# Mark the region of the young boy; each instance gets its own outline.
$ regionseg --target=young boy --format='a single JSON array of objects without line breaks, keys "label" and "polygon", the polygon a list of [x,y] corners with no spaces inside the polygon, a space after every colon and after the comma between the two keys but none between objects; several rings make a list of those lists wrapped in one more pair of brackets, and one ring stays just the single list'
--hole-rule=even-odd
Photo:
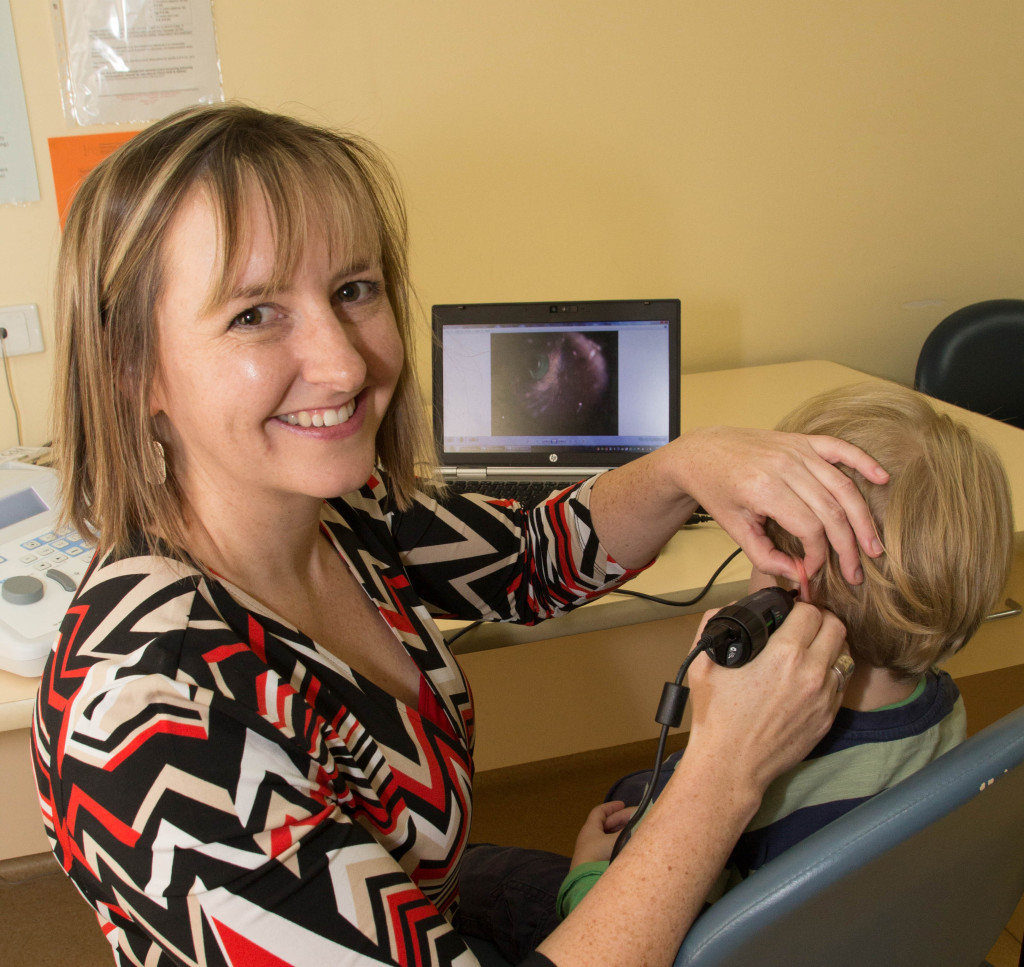
[{"label": "young boy", "polygon": [[[923,395],[894,384],[873,382],[821,394],[783,418],[777,429],[835,436],[860,446],[891,473],[888,485],[874,485],[843,467],[866,498],[886,553],[876,560],[862,555],[864,582],[853,587],[842,578],[834,553],[808,584],[809,600],[843,619],[854,664],[834,726],[802,763],[769,786],[760,809],[737,844],[712,900],[752,871],[823,826],[907,776],[963,740],[965,733],[964,705],[950,676],[934,667],[965,645],[1000,596],[1006,581],[1012,553],[1013,522],[1009,486],[998,456],[965,426],[937,412]],[[578,837],[571,870],[559,894],[559,913],[563,916],[575,906],[607,865],[616,836],[653,774],[650,769],[619,779],[605,803],[593,810]],[[778,548],[795,558],[803,557],[800,542],[769,520],[767,530]],[[754,571],[750,591],[781,582]],[[667,759],[657,786],[662,788],[682,753]]]}]

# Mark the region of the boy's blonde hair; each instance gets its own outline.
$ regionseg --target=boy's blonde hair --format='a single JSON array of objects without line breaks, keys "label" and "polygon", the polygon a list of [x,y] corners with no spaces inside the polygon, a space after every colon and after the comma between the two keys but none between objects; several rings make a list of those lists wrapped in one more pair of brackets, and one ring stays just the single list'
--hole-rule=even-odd
[{"label": "boy's blonde hair", "polygon": [[[834,612],[847,625],[850,650],[856,659],[903,676],[916,676],[953,653],[973,635],[1004,589],[1012,557],[1013,521],[1009,483],[998,455],[965,425],[938,411],[919,393],[891,383],[868,382],[815,396],[780,421],[777,430],[834,436],[853,443],[875,458],[891,474],[888,485],[874,485],[849,468],[840,468],[855,481],[871,510],[885,553],[877,560],[861,554],[864,583],[850,586],[843,577],[834,550],[810,583],[812,601]],[[802,557],[800,542],[770,521],[767,533],[784,553]]]},{"label": "boy's blonde hair", "polygon": [[395,177],[379,150],[366,141],[238,104],[189,108],[156,123],[130,140],[87,175],[70,206],[59,256],[56,291],[57,368],[54,448],[65,518],[81,532],[98,534],[99,548],[125,550],[140,536],[150,551],[187,559],[184,500],[174,478],[174,453],[167,453],[167,483],[155,487],[154,429],[148,408],[157,361],[156,309],[161,296],[165,238],[177,213],[196,190],[202,191],[216,212],[221,240],[219,291],[208,293],[212,305],[234,286],[248,252],[248,202],[254,190],[266,203],[275,232],[276,262],[272,284],[284,283],[295,270],[309,238],[325,233],[330,247],[343,247],[349,258],[379,262],[407,359],[378,434],[377,457],[388,469],[397,505],[407,506],[417,485],[416,468],[435,465],[432,440],[410,361],[410,288],[406,256],[406,215]]}]

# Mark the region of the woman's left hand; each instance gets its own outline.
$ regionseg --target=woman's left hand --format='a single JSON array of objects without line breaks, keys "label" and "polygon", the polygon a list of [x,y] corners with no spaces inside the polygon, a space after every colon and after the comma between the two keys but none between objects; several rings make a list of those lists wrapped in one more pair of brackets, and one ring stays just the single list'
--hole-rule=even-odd
[{"label": "woman's left hand", "polygon": [[834,465],[842,463],[879,485],[888,482],[888,473],[872,458],[853,445],[831,437],[723,427],[693,429],[666,446],[599,478],[590,501],[595,528],[609,552],[622,566],[639,567],[650,561],[699,504],[739,543],[755,567],[766,573],[798,580],[792,560],[774,548],[763,527],[769,516],[803,542],[807,574],[812,574],[825,562],[829,544],[837,551],[843,575],[854,585],[862,580],[858,547],[873,558],[883,553],[869,510],[854,482]]},{"label": "woman's left hand", "polygon": [[829,543],[837,552],[845,579],[857,585],[863,579],[857,545],[874,558],[883,552],[868,507],[854,482],[834,465],[840,463],[857,471],[873,483],[885,484],[889,475],[874,459],[850,443],[830,437],[725,428],[703,428],[690,435],[686,487],[715,520],[736,540],[759,571],[798,580],[790,559],[775,548],[763,530],[765,519],[770,517],[803,542],[807,574],[814,574],[826,559]]}]

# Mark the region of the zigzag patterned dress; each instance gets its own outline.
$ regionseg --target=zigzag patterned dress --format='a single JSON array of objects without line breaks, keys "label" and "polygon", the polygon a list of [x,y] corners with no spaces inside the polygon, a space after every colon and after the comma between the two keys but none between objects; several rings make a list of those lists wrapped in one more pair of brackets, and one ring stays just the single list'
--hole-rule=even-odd
[{"label": "zigzag patterned dress", "polygon": [[[458,903],[458,869],[471,819],[473,712],[470,690],[431,615],[532,622],[570,609],[632,575],[607,558],[589,524],[589,481],[527,514],[516,504],[453,496],[441,504],[423,496],[405,513],[391,507],[383,474],[356,494],[324,503],[321,526],[422,672],[416,709],[388,695],[240,591],[183,564],[140,554],[94,561],[72,604],[42,678],[33,725],[35,770],[44,819],[56,858],[94,909],[120,967],[172,965],[471,965],[477,962],[449,923]],[[538,953],[528,963],[550,963]]]}]

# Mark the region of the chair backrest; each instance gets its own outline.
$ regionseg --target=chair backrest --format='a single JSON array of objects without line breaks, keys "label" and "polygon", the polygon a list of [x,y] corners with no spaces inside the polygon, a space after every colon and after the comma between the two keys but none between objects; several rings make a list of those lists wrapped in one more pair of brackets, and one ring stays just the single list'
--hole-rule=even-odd
[{"label": "chair backrest", "polygon": [[1024,299],[997,299],[969,305],[947,316],[927,337],[919,354],[914,387],[931,396],[1024,428]]},{"label": "chair backrest", "polygon": [[706,911],[692,927],[677,956],[674,967],[888,967],[979,967],[1007,922],[1024,890],[1024,707],[1001,719],[904,781],[853,810],[761,868]]}]

